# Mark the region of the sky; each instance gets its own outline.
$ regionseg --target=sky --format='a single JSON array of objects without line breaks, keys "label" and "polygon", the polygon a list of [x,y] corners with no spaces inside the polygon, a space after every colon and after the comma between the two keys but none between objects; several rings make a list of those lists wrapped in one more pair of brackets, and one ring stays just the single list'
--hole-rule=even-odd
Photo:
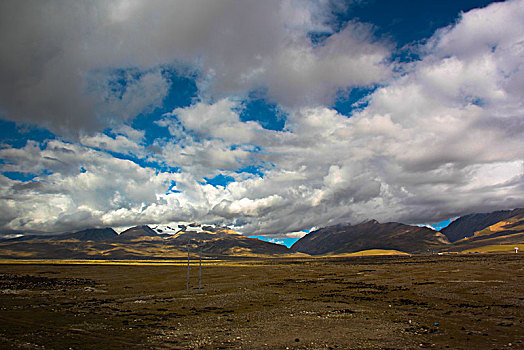
[{"label": "sky", "polygon": [[470,213],[524,207],[524,0],[499,2],[466,0],[412,1],[357,0],[347,1],[250,0],[138,1],[5,1],[0,3],[0,234],[65,232],[92,227],[116,227],[184,222],[227,225],[244,234],[288,243],[314,228],[349,222],[354,224],[370,219],[440,227],[445,220]]}]

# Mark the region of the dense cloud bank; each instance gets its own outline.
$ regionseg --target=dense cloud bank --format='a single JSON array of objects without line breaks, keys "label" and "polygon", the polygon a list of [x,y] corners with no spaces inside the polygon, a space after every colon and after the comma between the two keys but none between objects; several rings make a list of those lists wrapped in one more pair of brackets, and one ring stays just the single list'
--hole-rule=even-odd
[{"label": "dense cloud bank", "polygon": [[[267,234],[285,233],[342,222],[358,222],[370,218],[415,223],[430,223],[474,211],[486,211],[524,206],[524,1],[510,1],[463,13],[457,23],[437,31],[427,42],[416,48],[422,59],[404,64],[390,60],[392,45],[374,38],[371,26],[352,21],[337,33],[329,25],[330,4],[312,2],[303,8],[293,1],[192,2],[125,2],[67,3],[38,1],[33,3],[3,2],[1,8],[0,102],[7,118],[47,127],[62,138],[39,143],[30,141],[22,148],[3,147],[0,151],[2,170],[36,175],[30,182],[0,176],[0,228],[4,231],[64,231],[93,226],[120,226],[181,221],[195,221],[232,225],[241,232]],[[200,99],[188,107],[174,109],[155,124],[166,129],[171,135],[146,143],[144,131],[121,124],[161,104],[170,87],[161,67],[176,64],[195,70]],[[268,130],[255,121],[241,121],[243,92],[262,87],[287,115],[283,130]],[[328,106],[338,88],[378,85],[348,118]],[[140,73],[128,77],[124,94],[108,87],[113,75],[108,69],[132,67]],[[213,186],[205,181],[220,174],[235,180],[224,186]],[[330,37],[320,45],[314,45],[307,37],[313,31]],[[99,132],[108,126],[113,131],[110,135]],[[43,15],[51,13],[55,21]]]},{"label": "dense cloud bank", "polygon": [[[338,88],[375,83],[389,76],[390,70],[384,61],[389,52],[385,45],[373,39],[370,26],[350,22],[345,29],[336,33],[324,23],[329,22],[331,6],[325,2],[284,0],[208,1],[135,1],[131,0],[82,2],[36,0],[32,1],[3,1],[0,6],[0,104],[8,111],[7,118],[41,124],[55,132],[71,135],[80,130],[91,132],[107,126],[112,127],[160,104],[168,91],[168,82],[160,69],[169,66],[189,66],[198,71],[200,92],[203,97],[222,97],[232,94],[241,94],[251,89],[266,88],[273,99],[288,106],[298,106],[329,101]],[[111,69],[131,69],[135,74],[128,75],[125,96],[115,86],[120,76],[111,73]],[[331,35],[324,45],[314,46],[309,37],[310,32]]]}]

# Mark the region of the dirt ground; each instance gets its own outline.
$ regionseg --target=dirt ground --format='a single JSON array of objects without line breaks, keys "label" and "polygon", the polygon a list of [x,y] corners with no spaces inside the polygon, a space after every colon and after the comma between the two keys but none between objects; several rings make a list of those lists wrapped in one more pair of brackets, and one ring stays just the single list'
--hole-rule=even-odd
[{"label": "dirt ground", "polygon": [[119,349],[123,348],[186,349],[413,349],[421,348],[449,349],[524,349],[524,254],[507,255],[428,256],[424,257],[365,257],[325,260],[274,260],[230,261],[215,265],[204,264],[202,272],[202,293],[198,295],[198,268],[192,265],[190,296],[186,295],[186,266],[146,266],[10,264],[0,265],[0,349]]}]

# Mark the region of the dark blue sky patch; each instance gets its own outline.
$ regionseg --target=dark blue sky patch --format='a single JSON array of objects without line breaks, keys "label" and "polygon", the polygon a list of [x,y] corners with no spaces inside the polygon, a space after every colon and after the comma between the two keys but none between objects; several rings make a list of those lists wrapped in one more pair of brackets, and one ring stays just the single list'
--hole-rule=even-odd
[{"label": "dark blue sky patch", "polygon": [[55,135],[45,129],[26,124],[18,125],[14,122],[0,119],[0,143],[16,148],[21,148],[25,146],[28,140],[33,140],[39,142],[51,139],[55,139]]},{"label": "dark blue sky patch", "polygon": [[176,182],[175,181],[171,181],[171,183],[167,191],[166,190],[166,194],[175,193],[181,193],[181,191],[175,189],[176,186]]},{"label": "dark blue sky patch", "polygon": [[154,122],[162,118],[157,113],[147,114],[149,115],[140,114],[135,118],[131,124],[131,127],[137,130],[145,130],[144,139],[144,145],[148,146],[153,144],[155,140],[160,139],[167,138],[171,137],[169,130],[167,127],[160,126]]},{"label": "dark blue sky patch", "polygon": [[165,68],[161,74],[170,82],[170,88],[168,94],[164,99],[162,108],[160,112],[163,114],[169,112],[176,108],[182,108],[187,107],[197,101],[198,95],[198,89],[196,83],[197,76],[189,74],[180,75],[177,71]]},{"label": "dark blue sky patch", "polygon": [[436,30],[456,22],[461,11],[466,12],[475,8],[484,7],[493,2],[489,0],[431,0],[423,1],[401,0],[369,0],[358,2],[346,8],[340,8],[334,11],[335,18],[334,27],[338,30],[342,29],[348,21],[356,19],[362,22],[373,24],[375,28],[375,34],[380,37],[389,39],[400,47],[413,42],[423,40],[432,36]]},{"label": "dark blue sky patch", "polygon": [[276,104],[273,104],[268,101],[258,93],[253,92],[245,102],[240,113],[240,120],[243,122],[252,121],[256,121],[264,128],[269,130],[282,131],[284,128],[286,119],[286,115],[281,111],[279,109]]},{"label": "dark blue sky patch", "polygon": [[12,171],[8,171],[6,172],[2,172],[2,175],[12,180],[14,180],[24,182],[32,181],[37,176],[36,174],[17,172]]},{"label": "dark blue sky patch", "polygon": [[147,164],[150,168],[151,167],[158,171],[156,172],[173,173],[181,173],[181,169],[180,167],[176,167],[170,166],[156,162],[150,161],[148,161],[143,164]]},{"label": "dark blue sky patch", "polygon": [[144,141],[145,145],[151,145],[157,138],[169,138],[171,136],[167,127],[162,127],[153,122],[162,119],[164,114],[172,112],[175,108],[184,108],[189,106],[196,101],[198,94],[198,89],[196,85],[196,76],[178,74],[176,70],[165,68],[162,73],[164,77],[168,80],[170,87],[167,95],[164,99],[162,107],[156,109],[150,113],[144,114],[140,114],[132,121],[131,126],[136,129],[145,131]]},{"label": "dark blue sky patch", "polygon": [[[367,102],[362,100],[376,90],[376,87],[363,87],[361,88],[354,88],[349,91],[345,90],[340,90],[337,94],[335,98],[335,102],[333,108],[339,113],[346,116],[350,117],[354,110],[363,108],[367,106]],[[357,103],[357,102],[361,101],[361,103]],[[356,103],[358,105],[353,105]]]},{"label": "dark blue sky patch", "polygon": [[470,96],[466,98],[466,102],[467,101],[473,105],[480,107],[484,107],[486,103],[487,102],[483,99],[479,97],[475,96]]},{"label": "dark blue sky patch", "polygon": [[215,187],[221,186],[224,187],[228,185],[230,183],[234,182],[235,180],[233,177],[221,174],[218,175],[212,178],[204,178],[206,182],[205,183],[211,185]]},{"label": "dark blue sky patch", "polygon": [[401,63],[408,63],[422,60],[422,56],[418,47],[416,46],[406,45],[394,51],[390,57],[391,61],[397,63],[397,65],[393,67],[393,72],[402,73],[405,68]]},{"label": "dark blue sky patch", "polygon": [[103,131],[103,135],[104,134],[112,138],[115,138],[117,135],[117,133],[113,132],[112,129],[108,128]]},{"label": "dark blue sky patch", "polygon": [[310,40],[313,45],[313,47],[321,46],[325,43],[326,39],[330,37],[331,35],[331,33],[321,32],[311,32],[307,34]]},{"label": "dark blue sky patch", "polygon": [[107,96],[110,98],[114,98],[121,99],[126,91],[129,80],[138,80],[143,75],[140,71],[136,69],[115,69],[111,74],[111,78],[108,82],[108,88],[112,94]]},{"label": "dark blue sky patch", "polygon": [[251,165],[249,166],[237,169],[235,172],[239,174],[243,173],[247,173],[252,174],[258,176],[262,178],[264,177],[263,168],[262,166],[257,166]]}]

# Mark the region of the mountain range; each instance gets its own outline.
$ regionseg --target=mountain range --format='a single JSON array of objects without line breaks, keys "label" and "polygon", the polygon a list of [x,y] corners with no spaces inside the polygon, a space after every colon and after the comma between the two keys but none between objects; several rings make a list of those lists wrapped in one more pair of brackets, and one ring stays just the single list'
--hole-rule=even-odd
[{"label": "mountain range", "polygon": [[291,254],[290,250],[285,246],[247,237],[224,227],[193,225],[190,227],[183,226],[177,230],[162,228],[153,229],[146,225],[133,227],[118,234],[111,228],[91,229],[74,232],[43,236],[31,235],[8,239],[0,240],[0,258],[67,259],[155,259],[179,258],[187,256],[188,247],[191,255],[200,254],[208,258],[231,256],[269,256]]},{"label": "mountain range", "polygon": [[54,235],[26,235],[14,238],[0,240],[0,258],[61,259],[156,259],[181,258],[187,255],[188,247],[191,255],[200,254],[206,258],[247,257],[337,256],[375,251],[381,254],[426,254],[447,252],[492,251],[511,251],[515,245],[524,244],[524,208],[511,210],[470,214],[458,218],[440,232],[428,227],[422,227],[393,222],[382,223],[372,220],[355,225],[341,224],[325,227],[311,232],[299,240],[290,248],[281,245],[244,236],[226,227],[199,224],[179,225],[175,228],[168,226],[135,226],[118,234],[111,228],[92,228],[75,232],[70,232]]}]

